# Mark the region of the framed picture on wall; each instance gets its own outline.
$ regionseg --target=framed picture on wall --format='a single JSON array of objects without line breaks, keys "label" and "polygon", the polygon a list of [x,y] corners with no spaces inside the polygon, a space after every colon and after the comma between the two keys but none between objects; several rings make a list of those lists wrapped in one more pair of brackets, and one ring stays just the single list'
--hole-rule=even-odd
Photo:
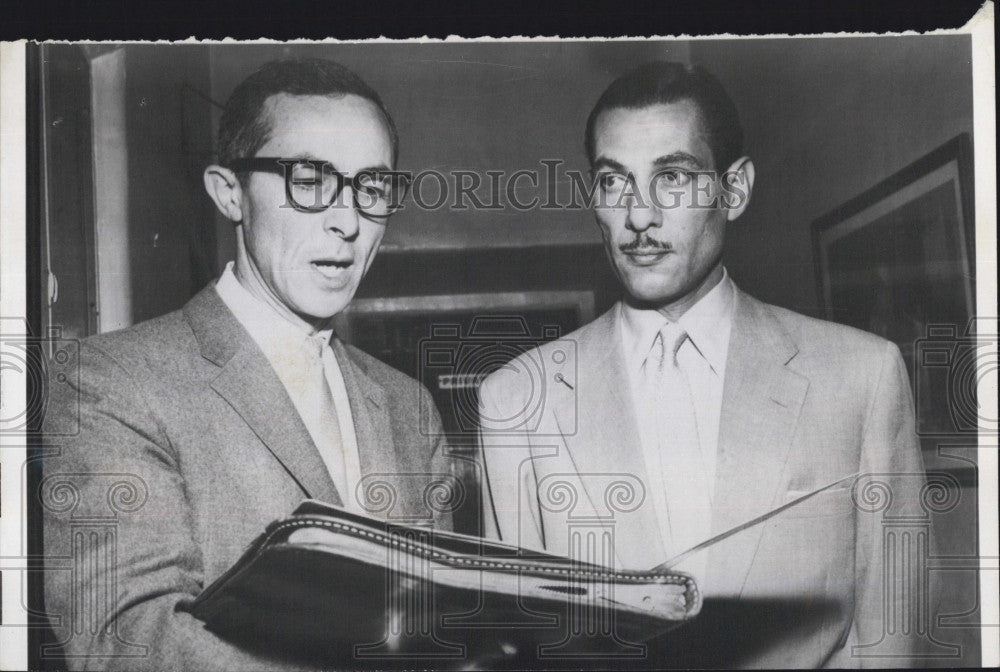
[{"label": "framed picture on wall", "polygon": [[828,319],[872,332],[896,343],[902,352],[914,389],[920,435],[955,434],[956,428],[953,382],[946,377],[955,367],[942,361],[942,366],[934,366],[922,351],[935,341],[958,343],[969,336],[975,309],[975,278],[972,155],[970,138],[964,133],[812,223],[812,233],[817,264],[820,302]]}]

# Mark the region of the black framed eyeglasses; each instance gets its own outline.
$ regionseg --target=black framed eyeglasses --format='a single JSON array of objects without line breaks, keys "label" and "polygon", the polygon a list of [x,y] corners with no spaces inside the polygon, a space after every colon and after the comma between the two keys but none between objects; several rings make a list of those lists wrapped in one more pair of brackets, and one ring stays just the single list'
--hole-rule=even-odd
[{"label": "black framed eyeglasses", "polygon": [[253,157],[232,160],[228,167],[235,172],[270,172],[284,177],[287,201],[286,205],[303,212],[321,212],[331,207],[340,206],[339,197],[346,185],[351,184],[354,207],[368,218],[385,219],[400,209],[410,184],[410,176],[408,172],[384,170],[367,170],[351,175],[337,171],[331,163],[316,159],[291,159],[275,157]]}]

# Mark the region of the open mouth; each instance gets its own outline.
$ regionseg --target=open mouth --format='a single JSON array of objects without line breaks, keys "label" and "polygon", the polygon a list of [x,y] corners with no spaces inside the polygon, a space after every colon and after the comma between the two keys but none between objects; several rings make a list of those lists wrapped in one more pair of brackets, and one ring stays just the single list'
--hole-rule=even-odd
[{"label": "open mouth", "polygon": [[347,259],[343,260],[335,259],[318,259],[311,262],[312,267],[316,269],[320,274],[329,279],[341,279],[348,273],[353,263],[353,259]]}]

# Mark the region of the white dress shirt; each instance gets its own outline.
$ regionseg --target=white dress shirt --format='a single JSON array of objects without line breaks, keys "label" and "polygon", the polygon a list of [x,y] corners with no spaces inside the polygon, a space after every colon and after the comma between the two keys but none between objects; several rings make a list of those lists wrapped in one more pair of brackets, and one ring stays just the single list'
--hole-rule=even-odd
[{"label": "white dress shirt", "polygon": [[[312,332],[286,319],[266,303],[258,299],[239,283],[233,271],[233,262],[230,262],[216,284],[216,292],[260,348],[284,386],[315,444],[320,447],[328,442],[316,420],[316,400],[307,398],[308,394],[303,390],[301,367],[316,364],[306,356],[307,340],[319,337],[329,344],[333,329]],[[362,510],[354,494],[361,477],[357,440],[348,396],[341,369],[332,348],[327,345],[322,352],[322,364],[327,384],[332,394],[340,432],[340,448],[343,453],[344,478],[346,482],[346,492],[339,492],[345,508],[357,511]],[[341,478],[331,468],[331,474],[336,484]]]},{"label": "white dress shirt", "polygon": [[[734,286],[725,270],[721,281],[678,319],[676,324],[689,335],[677,351],[677,361],[688,381],[704,471],[698,480],[708,484],[708,501],[713,499],[723,387],[735,298]],[[619,321],[621,341],[643,453],[651,480],[659,478],[660,453],[664,443],[659,435],[665,430],[648,406],[643,389],[643,367],[655,344],[660,331],[669,320],[658,311],[638,309],[621,302]],[[683,510],[690,502],[677,501],[678,493],[651,483],[651,496],[666,540],[670,540],[669,510]],[[688,547],[709,537],[712,530],[706,523],[699,539],[685,538],[683,544]],[[687,548],[667,548],[670,557]],[[668,469],[670,456],[666,455],[662,464]]]}]

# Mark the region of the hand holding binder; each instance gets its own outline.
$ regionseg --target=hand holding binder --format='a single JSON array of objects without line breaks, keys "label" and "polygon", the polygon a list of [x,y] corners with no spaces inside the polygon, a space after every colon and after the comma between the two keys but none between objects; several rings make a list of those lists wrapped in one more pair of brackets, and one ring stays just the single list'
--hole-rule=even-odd
[{"label": "hand holding binder", "polygon": [[702,596],[692,576],[671,569],[678,562],[748,528],[758,525],[822,492],[858,476],[854,473],[727,531],[647,571],[625,571],[528,550],[467,535],[383,521],[312,500],[304,501],[291,516],[272,523],[234,566],[210,585],[186,608],[222,636],[259,643],[280,642],[283,646],[351,656],[351,660],[426,657],[437,659],[498,656],[501,648],[592,652],[606,644],[627,648],[660,636],[694,618],[702,608]]},{"label": "hand holding binder", "polygon": [[233,567],[202,592],[188,609],[211,629],[227,636],[272,636],[309,646],[325,641],[352,645],[355,655],[368,649],[379,657],[412,652],[414,648],[469,651],[462,647],[476,648],[486,632],[505,631],[504,641],[533,644],[556,644],[579,632],[612,628],[615,638],[636,643],[661,634],[697,615],[702,603],[698,589],[691,576],[671,571],[642,572],[613,570],[602,566],[529,551],[467,535],[389,523],[307,499],[290,517],[272,523]]}]

